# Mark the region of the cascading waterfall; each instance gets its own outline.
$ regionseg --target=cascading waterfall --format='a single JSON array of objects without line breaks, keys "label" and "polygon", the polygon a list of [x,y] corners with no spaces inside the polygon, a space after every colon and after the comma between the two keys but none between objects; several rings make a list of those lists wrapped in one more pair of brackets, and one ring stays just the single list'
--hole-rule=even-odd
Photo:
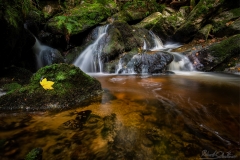
[{"label": "cascading waterfall", "polygon": [[64,62],[63,58],[61,57],[61,53],[56,49],[50,47],[42,44],[41,43],[35,36],[35,35],[31,33],[32,32],[28,30],[27,24],[24,24],[24,28],[30,32],[35,39],[35,43],[32,49],[35,55],[36,61],[36,65],[37,69],[39,69],[47,65],[51,65],[52,63],[59,62]]},{"label": "cascading waterfall", "polygon": [[189,57],[187,57],[184,55],[180,54],[176,52],[172,52],[170,53],[174,56],[174,60],[168,65],[168,69],[174,71],[193,71],[194,69],[192,64],[188,58]]},{"label": "cascading waterfall", "polygon": [[154,47],[149,50],[153,51],[165,49],[164,48],[163,44],[160,38],[155,34],[151,31],[149,31],[150,35],[151,35],[154,42]]},{"label": "cascading waterfall", "polygon": [[36,55],[37,69],[39,69],[44,66],[43,60],[42,60],[44,52],[45,51],[50,49],[48,46],[42,45],[38,39],[34,36],[36,41],[33,47],[32,46],[33,51],[35,54]]},{"label": "cascading waterfall", "polygon": [[103,64],[101,58],[101,54],[103,47],[103,46],[100,42],[105,35],[107,34],[107,30],[109,25],[104,25],[106,26],[102,26],[98,27],[97,39],[82,52],[79,57],[75,60],[74,65],[79,67],[79,68],[85,72],[103,72]]}]

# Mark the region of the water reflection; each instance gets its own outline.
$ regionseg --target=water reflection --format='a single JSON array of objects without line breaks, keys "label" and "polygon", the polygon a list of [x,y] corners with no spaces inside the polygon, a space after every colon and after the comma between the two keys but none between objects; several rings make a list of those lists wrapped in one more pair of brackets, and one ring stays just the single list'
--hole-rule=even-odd
[{"label": "water reflection", "polygon": [[[33,148],[40,147],[43,149],[43,159],[141,159],[145,160],[172,159],[187,159],[214,158],[209,154],[219,150],[226,155],[230,150],[232,155],[240,157],[239,147],[240,123],[240,95],[239,76],[218,74],[194,73],[190,74],[185,72],[174,75],[107,75],[92,75],[100,81],[104,89],[104,93],[102,97],[102,102],[96,102],[84,107],[81,107],[55,114],[43,113],[1,114],[0,149],[1,147],[0,156],[3,159],[23,159],[26,154]],[[79,123],[79,116],[83,116],[82,111],[87,111],[91,113],[88,119],[83,123]]]}]

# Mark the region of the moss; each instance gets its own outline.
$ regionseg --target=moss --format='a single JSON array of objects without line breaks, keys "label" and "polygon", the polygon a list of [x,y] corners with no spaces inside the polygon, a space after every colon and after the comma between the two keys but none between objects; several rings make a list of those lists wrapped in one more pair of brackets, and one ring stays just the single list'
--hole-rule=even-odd
[{"label": "moss", "polygon": [[25,158],[25,160],[38,160],[43,158],[41,158],[42,156],[42,149],[38,148],[34,148],[36,149],[31,150],[27,155]]},{"label": "moss", "polygon": [[109,8],[107,8],[101,4],[99,3],[95,3],[91,4],[87,3],[82,4],[84,5],[80,5],[73,8],[62,15],[56,16],[49,20],[50,21],[46,24],[51,30],[67,35],[74,35],[80,33],[93,26],[101,22],[110,16],[111,12]]},{"label": "moss", "polygon": [[240,17],[240,8],[235,8],[237,9],[233,9],[225,12],[220,13],[217,17],[214,18],[212,23],[213,25],[213,33],[220,32],[222,29],[227,27],[226,24],[231,21],[233,21],[239,17]]},{"label": "moss", "polygon": [[[210,50],[213,56],[218,57],[222,57],[221,59],[223,60],[224,59],[228,56],[232,54],[239,53],[240,46],[236,44],[240,44],[240,34],[237,35],[233,36],[225,40],[218,44],[215,44],[210,47]],[[234,45],[235,44],[237,45]]]},{"label": "moss", "polygon": [[21,88],[21,85],[17,83],[13,82],[15,83],[5,84],[3,87],[3,88],[6,92],[7,90],[7,94],[14,92],[16,90]]}]

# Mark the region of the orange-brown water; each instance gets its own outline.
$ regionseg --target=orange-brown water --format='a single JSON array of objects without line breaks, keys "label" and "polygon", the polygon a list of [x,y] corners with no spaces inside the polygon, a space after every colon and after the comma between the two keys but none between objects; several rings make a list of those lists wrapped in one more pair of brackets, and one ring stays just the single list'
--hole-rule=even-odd
[{"label": "orange-brown water", "polygon": [[[92,76],[97,78],[101,83],[104,90],[101,102],[96,102],[84,107],[80,106],[71,110],[53,114],[45,112],[38,113],[6,114],[1,113],[0,148],[0,159],[23,159],[30,150],[34,148],[39,147],[43,149],[43,159],[49,160],[70,159],[144,159],[157,159],[185,159],[216,158],[216,155],[209,155],[215,151],[226,156],[229,151],[234,158],[240,157],[239,151],[240,145],[240,77],[236,75],[213,74],[199,73],[186,73],[174,75],[112,75],[92,74]],[[63,123],[76,117],[76,112],[91,110],[92,112],[88,121],[84,124],[82,129],[72,129],[64,127]],[[204,150],[210,154],[204,154]]]}]

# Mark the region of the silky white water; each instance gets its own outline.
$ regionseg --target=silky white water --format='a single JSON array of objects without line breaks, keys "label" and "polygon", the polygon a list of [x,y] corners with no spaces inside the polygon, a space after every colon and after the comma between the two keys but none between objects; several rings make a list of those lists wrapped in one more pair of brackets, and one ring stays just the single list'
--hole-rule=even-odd
[{"label": "silky white water", "polygon": [[79,57],[75,60],[73,64],[78,67],[85,72],[103,72],[103,64],[101,59],[101,55],[103,47],[103,45],[99,43],[102,39],[107,33],[108,25],[104,25],[106,26],[100,26],[98,29],[98,34],[97,39],[82,52]]}]

